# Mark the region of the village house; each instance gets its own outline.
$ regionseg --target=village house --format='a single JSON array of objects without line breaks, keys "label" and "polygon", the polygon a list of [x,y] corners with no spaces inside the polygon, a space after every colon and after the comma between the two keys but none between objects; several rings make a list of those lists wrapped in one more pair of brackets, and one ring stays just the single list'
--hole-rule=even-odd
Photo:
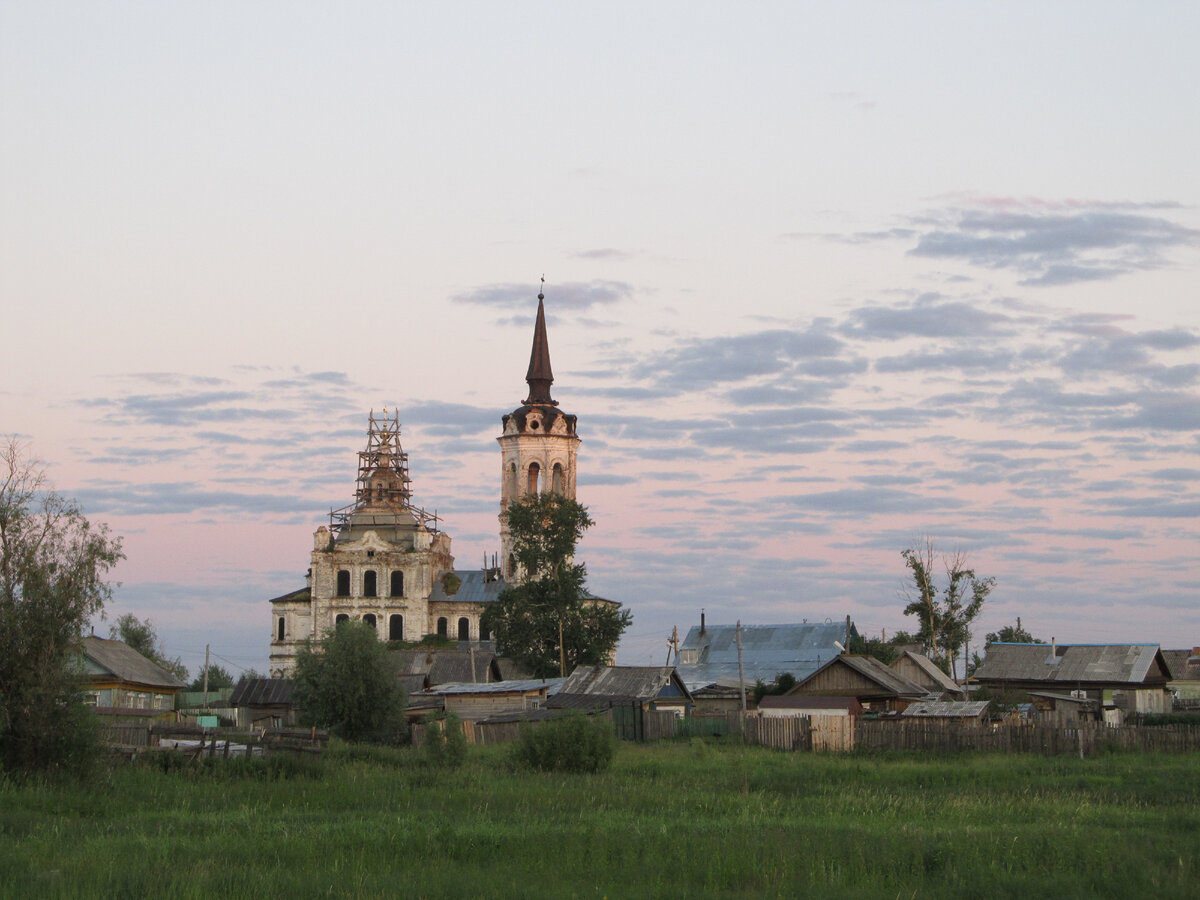
[{"label": "village house", "polygon": [[237,727],[245,729],[275,730],[298,725],[298,711],[292,701],[293,682],[287,679],[271,678],[242,678],[234,689],[229,702],[235,711]]},{"label": "village house", "polygon": [[85,702],[99,715],[114,724],[160,719],[173,721],[176,693],[185,687],[183,682],[121,641],[88,636],[82,642],[83,661],[88,683],[84,696]]},{"label": "village house", "polygon": [[1130,713],[1161,713],[1171,710],[1171,696],[1167,687],[1170,672],[1157,644],[1094,644],[1070,645],[1053,643],[1049,644],[992,643],[988,648],[985,660],[973,675],[974,680],[997,696],[1027,695],[1033,692],[1051,692],[1094,701],[1103,709],[1106,722],[1118,724]]},{"label": "village house", "polygon": [[964,695],[962,688],[927,656],[912,650],[904,650],[890,666],[892,670],[908,680],[925,688],[930,693],[944,694],[954,698],[960,698]]},{"label": "village house", "polygon": [[1168,668],[1169,680],[1167,686],[1174,698],[1174,707],[1181,709],[1188,708],[1193,709],[1200,708],[1200,647],[1194,647],[1189,650],[1163,650],[1162,654]]}]

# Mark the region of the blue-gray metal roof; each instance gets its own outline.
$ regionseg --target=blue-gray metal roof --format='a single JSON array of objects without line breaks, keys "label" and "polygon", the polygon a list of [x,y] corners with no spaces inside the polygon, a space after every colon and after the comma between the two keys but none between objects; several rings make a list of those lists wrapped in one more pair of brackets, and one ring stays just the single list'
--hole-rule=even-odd
[{"label": "blue-gray metal roof", "polygon": [[460,579],[460,585],[454,594],[447,595],[441,578],[435,581],[429,602],[487,603],[496,600],[500,592],[509,586],[503,579],[487,573],[480,569],[456,570],[452,573]]},{"label": "blue-gray metal roof", "polygon": [[[807,623],[775,625],[742,625],[743,668],[747,685],[759,680],[770,684],[780,673],[789,673],[800,682],[841,652],[834,643],[844,643],[846,636],[845,618],[839,622]],[[679,675],[690,689],[710,684],[738,685],[737,625],[713,625],[702,630],[698,626],[691,629],[680,647]],[[852,623],[851,635],[856,638],[857,632]]]}]

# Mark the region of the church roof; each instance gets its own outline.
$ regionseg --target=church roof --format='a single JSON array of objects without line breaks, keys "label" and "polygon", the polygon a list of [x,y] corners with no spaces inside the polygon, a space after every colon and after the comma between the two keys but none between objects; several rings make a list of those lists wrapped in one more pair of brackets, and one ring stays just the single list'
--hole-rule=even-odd
[{"label": "church roof", "polygon": [[526,380],[529,386],[529,395],[524,402],[526,404],[557,405],[550,395],[550,387],[553,382],[545,320],[544,303],[544,295],[540,292],[538,296],[539,301],[529,367],[527,373]]},{"label": "church roof", "polygon": [[452,594],[446,594],[444,579],[435,580],[429,602],[486,603],[495,601],[502,590],[509,586],[503,579],[494,574],[490,575],[481,569],[456,570],[452,573],[460,579],[459,588]]}]

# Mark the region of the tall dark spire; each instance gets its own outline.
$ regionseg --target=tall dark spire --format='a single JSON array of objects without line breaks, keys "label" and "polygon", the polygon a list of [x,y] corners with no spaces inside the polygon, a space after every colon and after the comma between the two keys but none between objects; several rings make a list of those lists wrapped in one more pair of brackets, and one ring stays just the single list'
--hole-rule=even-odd
[{"label": "tall dark spire", "polygon": [[529,388],[529,395],[523,402],[527,405],[558,405],[550,396],[550,389],[553,379],[546,331],[544,307],[544,295],[540,290],[538,296],[539,303],[529,367],[526,378]]}]

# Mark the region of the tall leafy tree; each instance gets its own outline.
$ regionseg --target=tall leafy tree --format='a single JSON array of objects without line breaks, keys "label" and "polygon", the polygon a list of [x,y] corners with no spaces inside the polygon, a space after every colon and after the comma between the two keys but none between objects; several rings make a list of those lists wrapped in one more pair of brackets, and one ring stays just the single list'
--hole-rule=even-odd
[{"label": "tall leafy tree", "polygon": [[[966,557],[964,553],[939,554],[931,538],[924,538],[918,547],[901,551],[912,578],[912,586],[906,593],[908,603],[904,610],[905,615],[916,616],[919,624],[917,636],[924,645],[930,657],[945,667],[956,678],[956,656],[971,636],[970,625],[981,611],[984,602],[994,587],[996,579],[977,577],[975,570],[966,566]],[[943,573],[940,588],[937,569],[940,562]]]},{"label": "tall leafy tree", "polygon": [[92,525],[75,503],[49,489],[41,470],[16,441],[10,441],[0,448],[0,769],[19,771],[54,771],[86,766],[94,753],[95,719],[82,703],[81,639],[84,626],[111,596],[104,575],[123,557],[119,538],[110,535],[105,525]]},{"label": "tall leafy tree", "polygon": [[293,701],[302,709],[305,723],[322,727],[347,740],[391,743],[398,738],[403,728],[404,693],[397,680],[395,663],[385,644],[378,640],[375,629],[360,621],[348,621],[327,632],[317,645],[304,647],[298,652],[294,674]]},{"label": "tall leafy tree", "polygon": [[996,632],[986,634],[986,644],[997,643],[1015,643],[1042,644],[1046,642],[1035,637],[1023,627],[1018,616],[1016,625],[1005,625]]},{"label": "tall leafy tree", "polygon": [[496,602],[486,608],[481,622],[493,634],[499,652],[520,662],[539,677],[567,674],[579,664],[598,664],[608,659],[632,618],[629,611],[590,595],[586,589],[586,568],[574,560],[575,547],[585,531],[594,524],[584,505],[553,492],[530,494],[509,504],[504,513],[521,579],[520,583],[502,591]]},{"label": "tall leafy tree", "polygon": [[[208,677],[207,686],[209,690],[213,691],[228,687],[233,687],[235,683],[231,674],[224,668],[216,664],[209,664],[208,669]],[[202,666],[199,672],[189,685],[188,690],[193,692],[203,690],[205,686],[205,672]]]},{"label": "tall leafy tree", "polygon": [[141,620],[131,613],[126,613],[119,617],[110,628],[110,638],[120,640],[145,657],[186,683],[189,678],[188,670],[179,657],[169,658],[163,649],[155,628],[150,619]]}]

